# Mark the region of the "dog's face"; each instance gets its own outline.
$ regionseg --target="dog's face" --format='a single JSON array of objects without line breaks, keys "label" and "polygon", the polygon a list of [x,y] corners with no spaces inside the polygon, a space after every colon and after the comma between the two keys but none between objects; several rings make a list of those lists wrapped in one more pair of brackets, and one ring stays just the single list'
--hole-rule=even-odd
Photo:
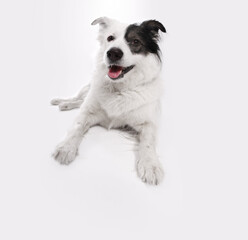
[{"label": "dog's face", "polygon": [[154,20],[146,21],[139,25],[135,24],[129,25],[121,23],[115,20],[104,17],[95,20],[91,25],[100,24],[99,38],[101,46],[101,54],[102,60],[106,68],[106,73],[109,78],[114,81],[120,80],[124,80],[129,77],[140,75],[148,76],[153,71],[155,75],[160,68],[160,50],[158,44],[159,36],[158,32],[160,29],[163,33],[166,31],[163,25],[159,22]]}]

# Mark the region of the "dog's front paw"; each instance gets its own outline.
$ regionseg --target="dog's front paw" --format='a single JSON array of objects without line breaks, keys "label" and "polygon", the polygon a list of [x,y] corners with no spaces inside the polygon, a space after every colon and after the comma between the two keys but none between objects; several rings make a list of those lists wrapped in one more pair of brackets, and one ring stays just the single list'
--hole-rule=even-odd
[{"label": "dog's front paw", "polygon": [[70,110],[72,109],[70,105],[71,105],[71,104],[67,102],[63,102],[59,104],[59,108],[61,111],[65,111]]},{"label": "dog's front paw", "polygon": [[143,182],[153,185],[157,185],[163,180],[164,172],[160,162],[156,161],[157,162],[147,161],[139,161],[137,164],[137,173]]},{"label": "dog's front paw", "polygon": [[50,101],[51,105],[58,105],[63,101],[59,98],[55,98]]},{"label": "dog's front paw", "polygon": [[52,155],[56,161],[57,161],[62,164],[68,165],[69,164],[76,158],[77,152],[77,148],[70,144],[65,142],[64,142],[60,144],[56,147],[56,149]]}]

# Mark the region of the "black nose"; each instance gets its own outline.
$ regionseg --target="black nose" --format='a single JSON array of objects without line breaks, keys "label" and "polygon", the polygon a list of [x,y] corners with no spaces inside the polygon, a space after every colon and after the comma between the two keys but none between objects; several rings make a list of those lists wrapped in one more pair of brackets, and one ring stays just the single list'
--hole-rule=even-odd
[{"label": "black nose", "polygon": [[107,57],[113,62],[120,60],[122,58],[123,54],[122,50],[118,48],[111,48],[107,53]]}]

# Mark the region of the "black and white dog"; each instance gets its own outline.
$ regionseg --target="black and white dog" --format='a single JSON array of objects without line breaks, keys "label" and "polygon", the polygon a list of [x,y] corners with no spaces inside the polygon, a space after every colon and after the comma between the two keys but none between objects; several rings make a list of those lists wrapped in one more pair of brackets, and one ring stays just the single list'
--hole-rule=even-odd
[{"label": "black and white dog", "polygon": [[59,106],[60,110],[67,110],[80,107],[80,112],[73,127],[69,132],[66,137],[57,147],[53,155],[56,160],[62,164],[69,164],[74,160],[77,154],[78,148],[84,135],[91,126],[98,125],[108,128],[121,128],[125,126],[129,126],[137,132],[138,142],[138,158],[136,163],[137,175],[145,182],[151,184],[159,184],[163,178],[163,170],[156,153],[155,147],[157,123],[159,112],[159,101],[161,93],[161,80],[159,76],[161,68],[160,50],[158,45],[159,35],[159,30],[166,32],[164,26],[159,22],[155,20],[149,20],[139,24],[128,25],[106,17],[102,17],[93,21],[92,25],[99,24],[100,29],[99,32],[100,49],[97,57],[96,70],[92,82],[83,88],[76,97],[69,99],[52,99],[51,104]]}]

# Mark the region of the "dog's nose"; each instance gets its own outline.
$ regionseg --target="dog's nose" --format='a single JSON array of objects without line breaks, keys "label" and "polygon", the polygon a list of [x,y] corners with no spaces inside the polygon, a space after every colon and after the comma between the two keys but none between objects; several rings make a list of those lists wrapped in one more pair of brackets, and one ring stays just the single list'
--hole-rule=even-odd
[{"label": "dog's nose", "polygon": [[120,60],[122,58],[123,54],[122,50],[118,48],[111,48],[107,53],[107,57],[113,62]]}]

